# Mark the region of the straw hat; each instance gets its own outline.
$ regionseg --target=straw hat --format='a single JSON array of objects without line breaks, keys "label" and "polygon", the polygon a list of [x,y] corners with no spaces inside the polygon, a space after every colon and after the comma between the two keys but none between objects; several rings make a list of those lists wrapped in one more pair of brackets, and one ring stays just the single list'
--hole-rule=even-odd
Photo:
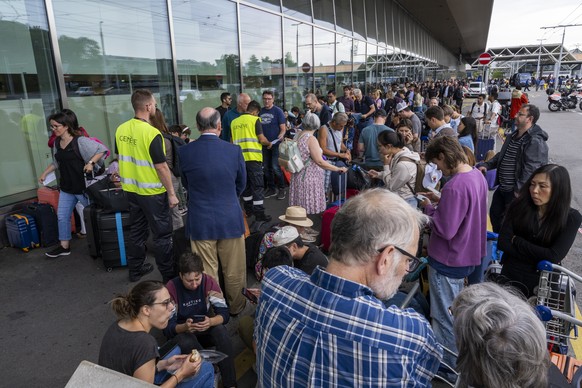
[{"label": "straw hat", "polygon": [[280,216],[279,219],[290,224],[299,226],[304,227],[311,227],[314,223],[307,216],[306,210],[299,206],[291,206],[286,209],[285,215]]}]

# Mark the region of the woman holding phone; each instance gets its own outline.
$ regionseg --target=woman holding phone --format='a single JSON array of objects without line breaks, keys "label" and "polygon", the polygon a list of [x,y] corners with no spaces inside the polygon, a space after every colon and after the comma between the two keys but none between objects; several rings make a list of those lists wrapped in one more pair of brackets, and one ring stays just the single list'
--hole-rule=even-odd
[{"label": "woman holding phone", "polygon": [[[179,266],[179,276],[169,281],[166,286],[171,296],[176,302],[176,313],[170,320],[163,332],[168,339],[174,338],[183,353],[189,353],[194,349],[201,350],[206,346],[215,346],[217,350],[228,356],[218,364],[224,387],[236,387],[236,378],[233,347],[225,325],[229,320],[229,311],[222,291],[217,281],[212,277],[204,273],[204,267],[201,258],[196,253],[186,252],[180,257]],[[210,305],[215,313],[211,316],[209,309]]]},{"label": "woman holding phone", "polygon": [[161,282],[149,280],[138,283],[127,295],[119,296],[111,301],[112,308],[119,319],[109,327],[102,341],[99,356],[99,365],[136,378],[152,384],[164,375],[161,386],[167,388],[179,386],[183,388],[188,387],[206,388],[213,387],[214,377],[212,365],[199,359],[190,361],[190,355],[175,355],[168,358],[158,360],[160,356],[156,339],[149,333],[152,328],[163,329],[175,311],[175,304],[168,291]]}]

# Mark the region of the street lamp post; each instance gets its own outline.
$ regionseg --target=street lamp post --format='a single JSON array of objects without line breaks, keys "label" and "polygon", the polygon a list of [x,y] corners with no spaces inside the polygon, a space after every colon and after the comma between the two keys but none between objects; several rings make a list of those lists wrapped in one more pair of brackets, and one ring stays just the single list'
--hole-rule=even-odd
[{"label": "street lamp post", "polygon": [[540,43],[538,57],[536,73],[536,78],[537,76],[538,80],[541,78],[540,69],[540,60],[541,58],[542,42],[547,39],[539,39],[537,40],[541,42]]}]

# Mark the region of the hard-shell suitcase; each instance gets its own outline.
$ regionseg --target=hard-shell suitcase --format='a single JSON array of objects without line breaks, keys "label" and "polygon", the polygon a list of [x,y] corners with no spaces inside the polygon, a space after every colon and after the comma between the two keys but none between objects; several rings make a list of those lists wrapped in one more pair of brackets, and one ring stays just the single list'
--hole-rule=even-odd
[{"label": "hard-shell suitcase", "polygon": [[126,245],[126,240],[128,240],[130,227],[130,216],[129,212],[119,212],[112,214],[106,214],[98,212],[97,224],[99,228],[99,232],[101,248],[101,253],[105,269],[109,272],[115,267],[122,267],[127,266]]},{"label": "hard-shell suitcase", "polygon": [[97,225],[97,215],[98,209],[94,205],[90,205],[84,208],[83,213],[84,220],[86,227],[87,241],[89,253],[91,257],[96,258],[101,256],[101,250],[99,236],[99,231]]},{"label": "hard-shell suitcase", "polygon": [[[329,207],[323,212],[322,219],[320,238],[320,244],[322,248],[325,252],[329,252],[329,250],[331,243],[331,224],[335,215],[339,210],[346,199],[345,195],[347,190],[346,186],[347,184],[347,180],[342,178],[342,174],[338,174],[337,178],[338,184],[338,188],[341,184],[343,186],[338,191],[339,198],[337,201],[337,205]],[[344,195],[342,199],[342,197],[342,191]]]},{"label": "hard-shell suitcase", "polygon": [[23,251],[27,252],[32,248],[40,247],[40,241],[35,221],[33,216],[28,214],[12,214],[5,218],[9,242],[11,246],[22,249]]},{"label": "hard-shell suitcase", "polygon": [[487,153],[488,152],[495,149],[495,134],[492,135],[488,129],[484,129],[483,133],[488,133],[479,137],[477,141],[477,146],[475,154],[476,162],[480,162],[484,161]]},{"label": "hard-shell suitcase", "polygon": [[58,221],[55,209],[51,205],[37,202],[25,204],[24,210],[33,216],[40,236],[40,242],[43,247],[49,247],[59,243],[58,230]]},{"label": "hard-shell suitcase", "polygon": [[[55,210],[55,212],[58,212],[58,205],[60,193],[58,189],[52,187],[44,186],[37,189],[37,195],[39,203],[47,203],[51,205]],[[76,221],[75,223],[74,211],[71,217],[71,229],[72,233],[77,232]]]}]

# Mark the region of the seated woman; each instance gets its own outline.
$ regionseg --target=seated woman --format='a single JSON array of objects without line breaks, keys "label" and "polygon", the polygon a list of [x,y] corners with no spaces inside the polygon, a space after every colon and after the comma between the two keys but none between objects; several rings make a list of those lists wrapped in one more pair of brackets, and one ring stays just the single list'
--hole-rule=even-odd
[{"label": "seated woman", "polygon": [[405,147],[405,140],[404,136],[393,131],[383,131],[378,134],[378,147],[381,155],[383,155],[384,171],[380,172],[371,170],[367,173],[373,178],[382,179],[387,189],[397,194],[412,206],[417,208],[417,202],[414,196],[414,192],[416,180],[417,168],[416,163],[420,162],[420,156],[416,153],[411,151]]},{"label": "seated woman", "polygon": [[166,388],[177,387],[214,387],[214,375],[212,365],[202,361],[191,362],[188,355],[177,355],[158,361],[159,355],[157,343],[154,337],[148,333],[153,328],[162,329],[166,327],[170,318],[174,314],[175,305],[168,291],[161,282],[149,280],[138,283],[127,295],[119,296],[111,301],[112,308],[119,320],[111,325],[104,336],[100,350],[98,364],[102,366],[153,384],[157,373],[167,371],[171,373],[161,385]]},{"label": "seated woman", "polygon": [[[229,356],[218,363],[224,387],[236,387],[236,376],[234,364],[234,354],[231,341],[225,326],[229,319],[229,311],[221,289],[217,281],[209,275],[205,274],[202,260],[196,253],[186,252],[181,255],[178,268],[179,276],[169,281],[167,287],[171,296],[176,302],[177,312],[170,320],[164,332],[167,338],[175,338],[183,353],[189,353],[194,349],[203,350],[203,345],[215,345],[217,350]],[[208,310],[211,305],[214,315]]]},{"label": "seated woman", "polygon": [[468,287],[461,291],[454,301],[450,310],[454,320],[453,326],[458,350],[457,368],[460,380],[456,386],[511,388],[523,387],[534,388],[544,388],[548,386],[547,377],[550,366],[550,360],[546,345],[546,335],[544,326],[531,306],[519,296],[494,283],[486,282]]},{"label": "seated woman", "polygon": [[538,284],[540,278],[536,268],[538,261],[547,260],[557,264],[563,260],[572,246],[578,230],[582,222],[582,216],[579,211],[570,207],[572,196],[572,192],[569,174],[565,167],[554,164],[550,164],[537,168],[522,187],[517,197],[510,205],[499,234],[498,243],[498,248],[504,252],[502,259],[503,268],[501,274],[503,279],[509,280],[511,284],[519,289],[527,297],[534,296],[534,289]]}]

